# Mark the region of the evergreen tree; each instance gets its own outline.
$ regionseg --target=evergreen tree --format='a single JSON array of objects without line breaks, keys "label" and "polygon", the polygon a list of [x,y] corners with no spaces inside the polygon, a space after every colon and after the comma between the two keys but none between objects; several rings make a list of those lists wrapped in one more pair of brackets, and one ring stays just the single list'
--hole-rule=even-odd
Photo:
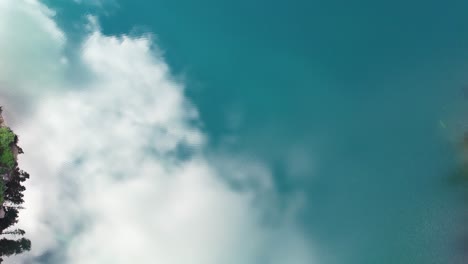
[{"label": "evergreen tree", "polygon": [[31,241],[25,238],[23,238],[16,240],[11,240],[3,238],[4,239],[0,239],[0,256],[9,256],[22,253],[25,251],[29,251],[31,247]]},{"label": "evergreen tree", "polygon": [[[14,134],[9,128],[1,127],[0,148],[0,175],[4,176],[4,178],[0,178],[0,183],[4,183],[3,195],[3,199],[0,203],[5,211],[4,218],[0,218],[0,235],[24,236],[26,231],[19,229],[7,229],[13,226],[18,222],[18,210],[24,208],[20,205],[24,203],[23,193],[26,189],[23,184],[30,177],[28,173],[18,168],[17,162],[14,156],[14,148],[17,148],[18,154],[24,153],[22,149],[17,144],[19,140],[17,135]],[[22,253],[31,249],[31,241],[23,237],[15,240],[11,239],[3,238],[0,239],[0,263],[2,263],[4,256],[9,256]],[[2,109],[0,106],[0,119],[1,115]]]},{"label": "evergreen tree", "polygon": [[18,222],[18,210],[14,208],[9,208],[5,210],[5,215],[3,219],[0,219],[0,232],[12,226]]},{"label": "evergreen tree", "polygon": [[25,233],[25,231],[21,229],[14,229],[16,230],[7,231],[0,233],[3,235],[24,235]]},{"label": "evergreen tree", "polygon": [[23,198],[24,196],[22,192],[26,189],[22,184],[25,180],[29,178],[29,174],[23,171],[18,170],[20,169],[16,169],[12,172],[13,174],[11,180],[6,183],[6,186],[5,184],[6,189],[4,193],[4,200],[8,201],[14,204],[21,204],[24,202]]},{"label": "evergreen tree", "polygon": [[18,177],[21,182],[23,182],[30,178],[30,177],[29,173],[26,172],[22,170],[17,169],[16,171],[18,171]]}]

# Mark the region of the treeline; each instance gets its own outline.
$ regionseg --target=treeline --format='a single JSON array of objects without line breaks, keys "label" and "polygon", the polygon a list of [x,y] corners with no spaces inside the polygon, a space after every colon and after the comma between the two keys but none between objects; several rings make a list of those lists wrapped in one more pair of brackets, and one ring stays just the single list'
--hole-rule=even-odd
[{"label": "treeline", "polygon": [[[3,208],[4,214],[3,218],[0,218],[0,264],[4,259],[1,257],[6,257],[17,254],[20,254],[31,249],[31,241],[24,237],[26,231],[14,227],[18,222],[19,210],[23,209],[22,205],[24,202],[24,195],[23,193],[26,189],[23,183],[30,177],[28,173],[18,168],[17,160],[15,163],[12,169],[4,173],[0,180],[3,184]],[[18,150],[18,154],[23,153],[22,149],[17,146],[18,138],[15,134],[14,140],[9,147],[16,147]]]}]

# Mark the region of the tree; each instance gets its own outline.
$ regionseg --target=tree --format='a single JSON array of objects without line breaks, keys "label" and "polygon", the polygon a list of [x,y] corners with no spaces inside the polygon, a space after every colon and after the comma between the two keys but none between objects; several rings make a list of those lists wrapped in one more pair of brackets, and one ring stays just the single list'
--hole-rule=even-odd
[{"label": "tree", "polygon": [[14,204],[21,204],[24,202],[23,198],[24,196],[22,192],[26,189],[22,184],[22,182],[23,182],[29,178],[29,174],[21,170],[17,169],[16,169],[11,173],[13,174],[10,181],[9,181],[5,184],[6,189],[4,193],[4,200],[8,201]]},{"label": "tree", "polygon": [[[25,236],[25,231],[21,229],[7,229],[13,226],[18,222],[18,210],[24,208],[20,205],[24,202],[23,193],[26,189],[23,184],[30,177],[28,173],[19,169],[16,158],[15,153],[22,154],[23,150],[17,145],[19,140],[17,135],[15,135],[11,129],[7,127],[1,126],[0,129],[0,199],[1,197],[0,205],[5,211],[4,217],[0,219],[0,235]],[[9,256],[22,253],[31,249],[31,241],[23,237],[15,240],[4,238],[0,238],[0,264],[3,260],[2,256]],[[0,105],[0,122],[3,122],[3,118],[1,115],[2,109]]]},{"label": "tree", "polygon": [[10,169],[14,169],[16,162],[12,149],[12,144],[14,144],[16,136],[11,130],[10,128],[4,127],[0,127],[0,150],[1,148],[0,157],[0,163],[5,166],[6,166]]},{"label": "tree", "polygon": [[9,208],[5,210],[5,215],[3,219],[0,219],[0,232],[12,226],[18,222],[18,216],[19,212],[17,209],[13,208]]},{"label": "tree", "polygon": [[22,193],[25,189],[25,187],[17,180],[12,180],[6,184],[6,189],[4,193],[4,200],[8,201],[14,204],[20,204],[24,203],[23,197],[24,197],[23,193]]},{"label": "tree", "polygon": [[3,207],[5,208],[3,209],[13,209],[11,208],[19,210],[21,209],[25,209],[26,208],[21,205],[16,205],[12,203],[6,202]]},{"label": "tree", "polygon": [[25,238],[23,238],[16,240],[11,240],[3,238],[4,239],[0,239],[0,256],[9,256],[22,253],[25,251],[29,251],[31,247],[31,241]]},{"label": "tree", "polygon": [[17,176],[21,182],[23,182],[30,178],[30,177],[29,173],[26,172],[22,170],[16,169],[15,172],[17,171],[18,175]]},{"label": "tree", "polygon": [[24,235],[25,233],[25,231],[21,229],[14,229],[16,230],[7,231],[0,233],[3,235]]}]

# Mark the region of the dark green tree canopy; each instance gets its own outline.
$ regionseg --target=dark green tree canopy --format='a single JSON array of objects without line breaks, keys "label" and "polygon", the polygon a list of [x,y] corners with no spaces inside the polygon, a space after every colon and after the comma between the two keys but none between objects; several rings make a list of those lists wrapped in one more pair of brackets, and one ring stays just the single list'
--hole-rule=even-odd
[{"label": "dark green tree canopy", "polygon": [[[23,193],[26,189],[23,183],[30,177],[28,173],[19,169],[16,158],[16,154],[22,154],[23,151],[17,144],[19,140],[10,128],[4,126],[3,119],[1,115],[2,109],[0,106],[0,209],[4,211],[4,217],[0,219],[0,264],[4,257],[22,253],[31,249],[31,241],[23,237],[26,232],[21,229],[14,229],[14,225],[18,223],[19,209],[24,208],[21,206],[24,202],[24,195]],[[9,239],[13,237],[14,239]]]}]

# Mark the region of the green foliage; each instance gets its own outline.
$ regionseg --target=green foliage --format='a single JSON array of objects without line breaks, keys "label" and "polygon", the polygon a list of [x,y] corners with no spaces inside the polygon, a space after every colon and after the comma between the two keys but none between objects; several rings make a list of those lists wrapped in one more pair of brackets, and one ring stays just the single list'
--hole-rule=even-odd
[{"label": "green foliage", "polygon": [[2,219],[0,219],[0,231],[2,232],[6,229],[15,225],[18,221],[18,217],[19,213],[18,209],[14,208],[6,208],[5,211],[5,217]]},{"label": "green foliage", "polygon": [[11,149],[11,145],[15,140],[15,135],[9,128],[3,127],[0,130],[0,165],[6,166],[8,169],[12,169],[15,165],[15,159],[13,153]]},{"label": "green foliage", "polygon": [[0,239],[0,255],[3,256],[9,256],[22,253],[25,251],[29,251],[31,248],[31,241],[27,239],[23,238],[22,238],[18,240],[11,240],[3,238],[4,239]]},{"label": "green foliage", "polygon": [[12,154],[11,150],[3,150],[3,151],[0,156],[0,163],[5,165],[6,166],[10,169],[14,167],[15,163],[15,161],[13,153]]},{"label": "green foliage", "polygon": [[24,202],[23,198],[24,196],[22,192],[26,189],[21,183],[21,179],[19,177],[13,176],[13,177],[10,181],[6,183],[6,190],[4,194],[4,199],[16,205],[22,204]]},{"label": "green foliage", "polygon": [[[0,219],[0,235],[6,235],[18,237],[21,237],[25,235],[25,231],[20,229],[9,229],[18,223],[18,210],[23,208],[22,206],[25,188],[23,182],[29,179],[29,174],[19,169],[16,162],[13,151],[15,146],[17,149],[19,154],[23,153],[22,149],[17,146],[18,138],[12,131],[12,130],[6,127],[0,127],[0,206],[2,206],[5,211],[5,217]],[[0,263],[2,263],[3,257],[22,253],[31,249],[31,241],[25,238],[24,237],[16,240],[9,239],[2,237],[0,240]],[[8,180],[4,181],[3,176],[7,176]],[[0,115],[1,113],[1,106],[0,108]]]},{"label": "green foliage", "polygon": [[15,136],[13,132],[8,128],[7,127],[3,127],[1,128],[0,129],[0,146],[4,147],[9,146],[13,141],[14,143]]}]

